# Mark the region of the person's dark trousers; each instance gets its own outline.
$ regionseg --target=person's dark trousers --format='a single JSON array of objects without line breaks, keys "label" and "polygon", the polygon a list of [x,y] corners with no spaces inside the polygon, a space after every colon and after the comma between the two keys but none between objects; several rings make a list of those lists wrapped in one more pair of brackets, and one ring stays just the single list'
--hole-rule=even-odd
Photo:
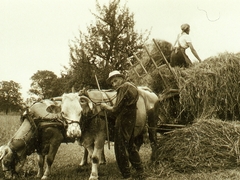
[{"label": "person's dark trousers", "polygon": [[172,51],[170,58],[170,65],[173,67],[179,66],[180,67],[188,67],[189,65],[187,64],[185,59],[183,53],[179,47],[177,50],[177,52],[174,51],[176,50]]},{"label": "person's dark trousers", "polygon": [[143,169],[140,157],[136,147],[134,143],[134,130],[136,119],[136,110],[135,108],[133,109],[129,109],[123,113],[122,113],[117,117],[115,129],[115,134],[114,147],[116,159],[119,169],[125,179],[131,176],[129,161],[132,165],[134,169],[135,168],[139,173],[143,173]]}]

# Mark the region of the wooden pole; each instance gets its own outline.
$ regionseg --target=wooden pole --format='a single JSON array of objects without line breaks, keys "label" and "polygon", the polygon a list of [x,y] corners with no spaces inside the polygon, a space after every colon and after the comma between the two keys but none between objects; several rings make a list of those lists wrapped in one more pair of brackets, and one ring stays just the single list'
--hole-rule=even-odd
[{"label": "wooden pole", "polygon": [[[108,149],[110,149],[110,143],[109,136],[108,121],[107,117],[106,110],[104,110],[104,114],[106,123],[107,139],[108,143]],[[96,75],[95,74],[96,84],[97,82],[98,89],[101,93],[102,95],[102,93],[98,80]],[[103,98],[103,94],[102,97],[102,102],[104,102]]]},{"label": "wooden pole", "polygon": [[172,68],[168,62],[166,58],[161,50],[161,49],[155,40],[154,38],[153,41],[157,48],[161,54],[168,68],[173,75],[175,80],[176,80],[177,84],[178,83],[178,79],[175,73],[172,69]]},{"label": "wooden pole", "polygon": [[161,66],[158,67],[156,63],[150,54],[150,53],[145,45],[144,46],[144,47],[150,59],[153,63],[155,67],[158,71],[158,73],[162,80],[165,88],[168,88],[167,84],[164,78],[163,77],[163,76],[159,68]]}]

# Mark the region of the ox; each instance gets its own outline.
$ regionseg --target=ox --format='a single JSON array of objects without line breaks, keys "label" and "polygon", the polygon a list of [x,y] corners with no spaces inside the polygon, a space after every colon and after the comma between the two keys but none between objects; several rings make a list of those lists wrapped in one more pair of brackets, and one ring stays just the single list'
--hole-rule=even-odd
[{"label": "ox", "polygon": [[[8,144],[0,147],[0,159],[2,162],[2,166],[5,178],[10,179],[15,177],[23,166],[27,156],[37,151],[38,157],[38,170],[37,177],[40,177],[42,179],[46,179],[50,176],[51,172],[51,166],[54,160],[56,154],[59,147],[62,142],[74,142],[81,134],[79,124],[79,120],[81,116],[81,107],[79,103],[79,98],[78,94],[69,93],[71,94],[64,94],[61,99],[63,101],[56,101],[44,100],[40,102],[33,104],[22,117],[22,123],[20,127],[8,143]],[[61,106],[65,113],[57,113],[50,109],[53,105],[59,107]],[[43,170],[44,162],[45,158],[47,166],[44,172]],[[59,112],[61,112],[58,109],[54,109]],[[48,111],[52,111],[54,113],[49,113]],[[74,114],[72,112],[74,108]]]},{"label": "ox", "polygon": [[[84,146],[88,153],[91,158],[92,165],[91,174],[89,180],[98,179],[98,167],[101,161],[105,161],[105,157],[103,157],[103,152],[105,141],[107,137],[106,132],[106,122],[104,118],[104,113],[99,106],[102,100],[108,103],[114,104],[116,100],[116,91],[108,90],[100,91],[96,90],[92,90],[86,91],[83,90],[79,92],[80,98],[80,103],[82,108],[82,112],[83,116],[80,120],[80,126],[82,134],[79,140],[79,144]],[[137,105],[137,120],[136,125],[134,130],[134,134],[138,148],[142,145],[144,136],[147,132],[146,126],[155,127],[157,122],[154,118],[154,104],[158,99],[157,95],[152,92],[147,88],[142,87],[138,87],[140,96]],[[149,128],[149,138],[151,142],[151,146],[153,151],[157,147],[156,128]],[[86,164],[88,155],[85,150],[85,153],[81,161],[80,165]],[[108,119],[114,119],[114,115],[108,114]],[[109,122],[109,124],[112,124],[112,130],[114,125],[114,120]],[[152,153],[152,159],[154,156]],[[111,140],[112,139],[110,135]]]},{"label": "ox", "polygon": [[[140,97],[137,103],[138,110],[137,113],[137,118],[136,126],[134,130],[134,136],[138,138],[134,139],[139,151],[141,145],[143,144],[146,133],[148,132],[150,141],[151,142],[151,146],[154,152],[156,147],[157,141],[156,127],[159,118],[155,115],[155,111],[154,106],[158,101],[158,97],[152,90],[147,87],[138,86],[138,89]],[[112,105],[114,105],[116,98],[116,90],[104,90],[101,92],[97,90],[90,90],[88,91],[84,90],[80,90],[81,99],[81,105],[83,108],[83,115],[87,115],[89,120],[89,116],[93,116],[97,115],[101,118],[105,118],[103,113],[98,105],[103,101]],[[113,114],[109,113],[108,117],[110,120],[109,124],[110,138],[111,142],[114,139],[113,134],[114,126],[114,122],[115,118]],[[86,161],[87,155],[82,157],[84,158],[79,165],[81,166],[87,163]],[[154,160],[155,158],[153,153],[150,159]],[[82,121],[87,121],[83,119]]]}]

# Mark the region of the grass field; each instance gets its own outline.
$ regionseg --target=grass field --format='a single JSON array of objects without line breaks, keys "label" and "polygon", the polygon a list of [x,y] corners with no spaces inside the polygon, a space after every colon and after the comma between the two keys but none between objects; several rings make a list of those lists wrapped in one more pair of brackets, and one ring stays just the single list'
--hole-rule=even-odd
[{"label": "grass field", "polygon": [[[214,171],[215,172],[185,173],[178,173],[171,169],[164,167],[164,165],[154,165],[149,162],[151,152],[149,144],[144,144],[140,151],[140,154],[144,164],[145,170],[146,175],[148,180],[157,180],[155,179],[164,180],[236,180],[240,179],[240,168],[231,169]],[[84,180],[89,178],[91,168],[90,164],[83,168],[79,168],[78,165],[82,156],[82,152],[83,148],[76,143],[71,143],[67,144],[63,143],[60,147],[54,162],[52,166],[52,174],[51,179],[56,180],[76,180],[74,179]],[[17,130],[20,124],[19,117],[18,115],[0,115],[0,145],[6,144]],[[106,144],[105,148],[105,152],[107,160],[107,165],[101,165],[99,169],[100,180],[115,180],[122,179],[118,169],[116,165],[112,144],[109,151]],[[37,167],[36,154],[32,154],[32,155],[28,157],[27,162],[25,166],[25,176],[18,179],[33,180],[37,172]],[[3,173],[1,168],[0,171],[0,179],[4,178],[3,177]]]}]

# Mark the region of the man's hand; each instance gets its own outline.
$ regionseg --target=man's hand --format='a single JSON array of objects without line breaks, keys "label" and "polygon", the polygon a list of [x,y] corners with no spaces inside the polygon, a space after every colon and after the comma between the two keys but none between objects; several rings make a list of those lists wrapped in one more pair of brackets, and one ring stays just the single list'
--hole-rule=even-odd
[{"label": "man's hand", "polygon": [[101,103],[100,105],[101,109],[107,110],[108,109],[108,105],[105,103]]},{"label": "man's hand", "polygon": [[108,105],[109,104],[103,103],[100,104],[101,109],[107,110],[111,110],[110,111],[114,108],[113,107]]}]

